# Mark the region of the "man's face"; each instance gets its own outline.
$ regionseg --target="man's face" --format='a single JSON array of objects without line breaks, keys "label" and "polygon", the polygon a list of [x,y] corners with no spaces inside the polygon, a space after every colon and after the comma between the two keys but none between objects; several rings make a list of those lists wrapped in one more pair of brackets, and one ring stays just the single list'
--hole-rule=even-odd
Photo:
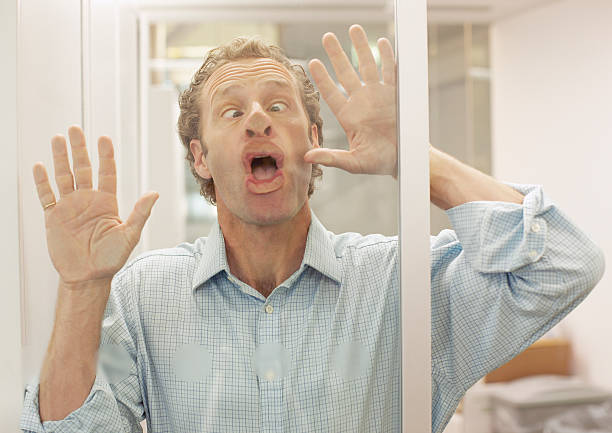
[{"label": "man's face", "polygon": [[310,126],[295,79],[285,67],[271,59],[259,58],[234,61],[222,66],[211,75],[203,88],[200,96],[203,146],[209,151],[205,157],[200,150],[198,140],[192,140],[191,150],[195,158],[195,167],[200,176],[214,179],[217,204],[220,212],[226,210],[246,223],[262,225],[275,224],[293,218],[305,203],[313,165],[303,162],[304,154],[318,144],[316,125]]}]

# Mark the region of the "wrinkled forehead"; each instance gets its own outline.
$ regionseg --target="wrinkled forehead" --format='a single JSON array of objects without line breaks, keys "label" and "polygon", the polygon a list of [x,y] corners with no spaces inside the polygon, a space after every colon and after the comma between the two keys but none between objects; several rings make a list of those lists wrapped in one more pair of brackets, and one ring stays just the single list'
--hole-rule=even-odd
[{"label": "wrinkled forehead", "polygon": [[236,84],[243,84],[249,82],[277,81],[286,84],[294,90],[299,92],[295,78],[286,67],[273,59],[265,58],[247,58],[228,62],[214,71],[204,85],[201,96],[206,97],[210,100],[218,92],[223,89]]}]

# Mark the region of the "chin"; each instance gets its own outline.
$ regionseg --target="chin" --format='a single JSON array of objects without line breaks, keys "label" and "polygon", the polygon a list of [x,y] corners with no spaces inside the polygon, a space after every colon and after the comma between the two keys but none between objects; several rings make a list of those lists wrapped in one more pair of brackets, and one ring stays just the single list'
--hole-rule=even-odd
[{"label": "chin", "polygon": [[242,219],[246,222],[250,224],[264,226],[271,226],[286,222],[294,217],[297,211],[292,211],[282,206],[252,206],[245,210],[246,216]]},{"label": "chin", "polygon": [[247,224],[264,227],[276,225],[284,223],[296,217],[303,209],[307,201],[307,190],[304,191],[304,195],[299,197],[292,194],[283,193],[284,188],[268,194],[262,195],[256,195],[248,194],[241,200],[235,200],[236,196],[232,197],[232,200],[225,201],[218,197],[218,210],[232,219],[237,219]]}]

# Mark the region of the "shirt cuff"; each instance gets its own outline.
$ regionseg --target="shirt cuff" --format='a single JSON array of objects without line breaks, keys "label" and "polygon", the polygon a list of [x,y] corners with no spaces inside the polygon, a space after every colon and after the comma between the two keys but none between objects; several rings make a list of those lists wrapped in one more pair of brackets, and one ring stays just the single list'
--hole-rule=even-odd
[{"label": "shirt cuff", "polygon": [[545,252],[548,229],[546,214],[553,211],[554,205],[543,192],[541,185],[527,185],[502,182],[525,195],[523,205],[514,203],[497,201],[478,201],[461,204],[446,211],[469,262],[477,271],[486,273],[511,272],[521,267],[538,261]]},{"label": "shirt cuff", "polygon": [[20,422],[20,429],[25,432],[48,433],[62,433],[83,432],[85,428],[83,421],[91,418],[92,410],[99,410],[91,406],[96,406],[95,401],[97,399],[96,394],[103,393],[108,393],[113,394],[101,370],[99,370],[91,390],[84,402],[82,406],[73,411],[62,420],[57,420],[41,422],[39,408],[39,382],[38,378],[27,385],[24,400],[24,405]]}]

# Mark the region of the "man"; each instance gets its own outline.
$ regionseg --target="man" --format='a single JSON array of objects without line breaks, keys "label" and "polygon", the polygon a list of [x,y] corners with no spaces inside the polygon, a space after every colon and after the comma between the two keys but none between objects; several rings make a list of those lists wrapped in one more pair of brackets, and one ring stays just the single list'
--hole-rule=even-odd
[{"label": "man", "polygon": [[[326,34],[322,41],[347,96],[340,92],[319,60],[310,63],[312,76],[349,137],[350,151],[323,149],[317,97],[303,73],[291,66],[279,50],[254,40],[237,40],[212,52],[181,99],[180,134],[205,197],[218,205],[218,222],[207,238],[173,248],[146,253],[124,266],[157,197],[153,192],[141,198],[125,224],[117,216],[113,146],[107,137],[100,138],[100,190],[92,191],[91,170],[81,129],[69,129],[74,165],[75,190],[63,137],[53,138],[56,179],[61,198],[57,203],[42,164],[33,167],[39,195],[45,211],[48,248],[60,279],[55,325],[38,384],[28,387],[21,427],[25,432],[139,431],[138,423],[145,417],[152,432],[241,432],[272,431],[313,432],[388,432],[400,430],[399,263],[397,237],[328,233],[308,209],[318,163],[358,173],[396,175],[395,96],[395,63],[389,41],[380,39],[382,82],[362,28],[354,25],[349,32],[359,58],[361,81],[333,34]],[[468,386],[527,347],[575,307],[601,278],[604,266],[602,252],[559,211],[537,186],[505,185],[430,148],[431,201],[447,211],[455,228],[432,238],[432,431],[441,432]]]}]

